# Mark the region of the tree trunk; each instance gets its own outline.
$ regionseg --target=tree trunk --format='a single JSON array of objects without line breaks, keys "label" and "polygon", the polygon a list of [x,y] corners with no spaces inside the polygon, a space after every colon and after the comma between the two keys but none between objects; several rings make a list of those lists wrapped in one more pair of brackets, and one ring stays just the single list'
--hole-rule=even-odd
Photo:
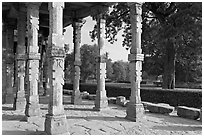
[{"label": "tree trunk", "polygon": [[166,44],[166,49],[164,59],[165,59],[164,62],[164,68],[163,81],[162,88],[165,89],[174,89],[175,87],[175,52],[174,43],[170,40],[168,40]]}]

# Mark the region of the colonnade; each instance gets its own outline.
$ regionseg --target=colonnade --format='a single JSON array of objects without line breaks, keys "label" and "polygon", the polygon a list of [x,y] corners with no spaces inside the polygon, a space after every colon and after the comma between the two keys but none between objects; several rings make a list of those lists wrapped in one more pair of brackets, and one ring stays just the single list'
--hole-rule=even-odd
[{"label": "colonnade", "polygon": [[[39,10],[41,3],[37,3],[22,3],[18,12],[17,25],[17,32],[18,30],[16,56],[13,55],[14,39],[14,28],[11,23],[3,22],[3,48],[6,52],[5,57],[3,57],[3,76],[7,79],[3,84],[3,94],[5,98],[4,103],[14,102],[14,110],[25,110],[25,117],[28,122],[37,119],[40,115],[39,97],[38,93],[39,73],[39,64],[40,56],[38,42],[39,20]],[[47,91],[49,95],[48,114],[46,114],[45,125],[45,131],[49,134],[59,134],[68,133],[67,127],[66,116],[64,111],[63,102],[64,69],[64,59],[65,57],[63,27],[63,14],[64,2],[50,2],[48,6],[49,12],[49,30],[47,54],[47,59],[48,65],[47,70],[47,76],[49,80],[49,87]],[[140,87],[141,75],[143,56],[141,48],[141,3],[130,3],[130,14],[132,30],[132,44],[129,56],[131,80],[131,93],[130,102],[127,107],[127,114],[126,118],[134,121],[142,115],[144,110],[140,97]],[[97,87],[95,105],[93,109],[99,111],[108,107],[108,102],[105,88],[106,68],[105,43],[104,45],[105,35],[105,18],[102,13],[98,13],[96,17],[97,22],[98,54],[96,59],[97,67]],[[73,39],[74,47],[74,69],[73,92],[71,99],[71,104],[81,104],[81,99],[79,87],[80,75],[80,68],[81,62],[80,55],[81,29],[83,26],[83,20],[81,19],[74,18],[72,25],[74,29],[74,35]],[[14,79],[14,57],[16,64],[16,82]],[[15,81],[16,83],[16,90],[13,89]],[[15,98],[11,97],[15,92]],[[27,36],[27,42],[25,41]]]}]

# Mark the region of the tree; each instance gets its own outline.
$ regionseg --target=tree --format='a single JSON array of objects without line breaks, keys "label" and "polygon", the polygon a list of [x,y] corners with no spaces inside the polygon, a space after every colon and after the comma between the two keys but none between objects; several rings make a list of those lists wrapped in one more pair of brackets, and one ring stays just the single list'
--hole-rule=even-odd
[{"label": "tree", "polygon": [[[184,39],[186,37],[188,42],[196,44],[196,46],[201,47],[201,43],[202,13],[202,4],[193,2],[180,3],[172,2],[157,2],[151,3],[144,3],[142,8],[144,13],[142,14],[143,20],[142,47],[145,54],[151,55],[152,59],[153,59],[155,64],[162,64],[163,78],[163,88],[175,88],[175,62],[181,60],[187,60],[179,55],[180,53],[178,49],[187,46],[187,47],[191,45],[186,43]],[[129,48],[131,44],[131,39],[129,15],[129,8],[126,3],[118,3],[113,6],[113,10],[109,13],[106,14],[107,18],[106,25],[106,36],[108,40],[112,43],[116,41],[115,36],[117,35],[118,31],[123,30],[124,34],[123,35],[124,39],[123,44],[126,48]],[[91,37],[95,38],[96,34],[96,30],[91,31]],[[186,50],[191,50],[198,51],[199,48],[183,48]],[[192,62],[196,62],[196,58],[190,61]],[[156,62],[160,61],[160,63]]]},{"label": "tree", "polygon": [[96,64],[95,59],[97,56],[97,45],[89,45],[85,44],[80,48],[81,56],[81,63],[82,61],[81,70],[81,78],[83,82],[87,82],[85,81],[87,80],[89,76],[91,76],[95,77],[96,73]]},{"label": "tree", "polygon": [[108,58],[106,62],[106,77],[109,79],[113,79],[113,70],[112,66],[113,66],[112,60]]},{"label": "tree", "polygon": [[128,75],[127,73],[128,65],[126,62],[121,61],[117,61],[115,62],[114,62],[112,66],[113,70],[113,79],[116,81],[127,81],[127,76],[128,78],[127,74]]}]

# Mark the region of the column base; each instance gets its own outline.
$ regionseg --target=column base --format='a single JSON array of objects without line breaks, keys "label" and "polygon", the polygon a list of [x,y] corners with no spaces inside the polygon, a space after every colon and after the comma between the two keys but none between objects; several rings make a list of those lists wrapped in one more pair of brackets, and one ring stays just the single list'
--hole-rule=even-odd
[{"label": "column base", "polygon": [[14,99],[14,102],[13,106],[14,110],[24,110],[25,112],[26,104],[26,98],[24,97],[18,97]]},{"label": "column base", "polygon": [[27,101],[26,106],[25,113],[27,117],[39,116],[40,114],[39,98],[39,96],[37,95],[33,95],[35,96],[29,96],[29,100]]},{"label": "column base", "polygon": [[95,107],[93,109],[97,111],[100,111],[108,108],[108,101],[107,97],[105,97],[101,99],[100,100],[97,96],[95,102]]},{"label": "column base", "polygon": [[137,120],[138,119],[143,117],[144,115],[144,109],[143,104],[132,104],[130,101],[127,105],[126,114],[127,114],[125,118],[132,121],[136,122]]},{"label": "column base", "polygon": [[75,91],[73,90],[71,98],[71,104],[77,105],[82,104],[82,98],[80,92],[81,91]]},{"label": "column base", "polygon": [[64,114],[60,115],[52,116],[48,114],[46,114],[45,124],[44,128],[45,126],[45,132],[49,135],[65,134],[69,135],[68,128],[67,120],[66,119],[66,115],[62,115]]}]

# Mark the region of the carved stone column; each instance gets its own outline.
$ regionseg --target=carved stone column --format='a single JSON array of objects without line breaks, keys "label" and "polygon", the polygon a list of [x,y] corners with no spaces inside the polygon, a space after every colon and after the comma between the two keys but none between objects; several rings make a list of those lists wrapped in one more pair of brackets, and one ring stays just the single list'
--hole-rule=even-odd
[{"label": "carved stone column", "polygon": [[15,20],[13,19],[9,19],[7,23],[6,24],[6,67],[7,73],[6,71],[7,76],[6,81],[6,103],[9,104],[13,104],[14,100],[14,92],[13,88],[14,82],[14,50],[13,52],[14,46],[14,28]]},{"label": "carved stone column", "polygon": [[28,39],[27,58],[27,67],[26,74],[28,78],[27,79],[27,95],[26,99],[27,101],[25,113],[26,115],[27,121],[32,121],[40,115],[39,98],[38,93],[38,89],[39,69],[39,63],[40,55],[38,52],[39,47],[38,46],[38,41],[39,19],[39,9],[40,3],[28,3],[26,4],[27,8],[27,23]]},{"label": "carved stone column", "polygon": [[18,37],[16,54],[17,66],[17,92],[15,97],[14,108],[16,110],[25,110],[26,103],[25,92],[25,86],[24,88],[25,82],[25,75],[26,57],[26,52],[25,54],[26,48],[25,44],[26,30],[26,14],[22,11],[25,9],[25,5],[21,5],[18,16],[17,21],[17,25]]},{"label": "carved stone column", "polygon": [[48,72],[49,82],[50,86],[49,91],[49,97],[48,114],[46,114],[45,125],[45,132],[48,134],[68,134],[68,127],[66,119],[66,115],[64,114],[63,99],[63,95],[64,75],[64,59],[65,55],[64,46],[64,36],[62,35],[63,25],[63,13],[64,3],[62,2],[51,2],[53,3],[49,3],[49,17],[50,28],[48,42]]},{"label": "carved stone column", "polygon": [[94,110],[100,111],[100,110],[108,107],[108,103],[106,93],[105,87],[106,69],[106,54],[104,42],[105,36],[105,19],[104,19],[102,14],[99,14],[97,17],[97,23],[98,45],[98,56],[96,60],[97,64],[97,86],[96,97]]},{"label": "carved stone column", "polygon": [[130,17],[132,33],[132,43],[130,53],[128,57],[128,59],[130,62],[129,66],[130,66],[131,87],[131,92],[130,101],[127,105],[127,107],[126,111],[127,115],[126,118],[132,121],[137,121],[135,120],[142,116],[143,116],[144,110],[143,104],[141,103],[140,90],[141,73],[142,67],[142,62],[144,58],[144,55],[142,54],[141,43],[142,23],[141,25],[142,17],[141,18],[142,10],[142,4],[140,3],[130,3]]},{"label": "carved stone column", "polygon": [[6,36],[6,26],[4,21],[2,24],[2,104],[5,104],[6,102],[6,98],[7,82],[7,70],[6,57],[7,53],[6,55],[6,46],[7,48],[6,43],[7,45],[6,41],[7,37]]},{"label": "carved stone column", "polygon": [[80,21],[79,19],[73,22],[73,35],[74,51],[74,72],[73,89],[71,100],[71,103],[74,104],[81,104],[82,100],[81,96],[80,95],[79,85],[80,81],[80,68],[81,64],[80,53],[81,34],[81,28],[83,24],[81,19]]}]

